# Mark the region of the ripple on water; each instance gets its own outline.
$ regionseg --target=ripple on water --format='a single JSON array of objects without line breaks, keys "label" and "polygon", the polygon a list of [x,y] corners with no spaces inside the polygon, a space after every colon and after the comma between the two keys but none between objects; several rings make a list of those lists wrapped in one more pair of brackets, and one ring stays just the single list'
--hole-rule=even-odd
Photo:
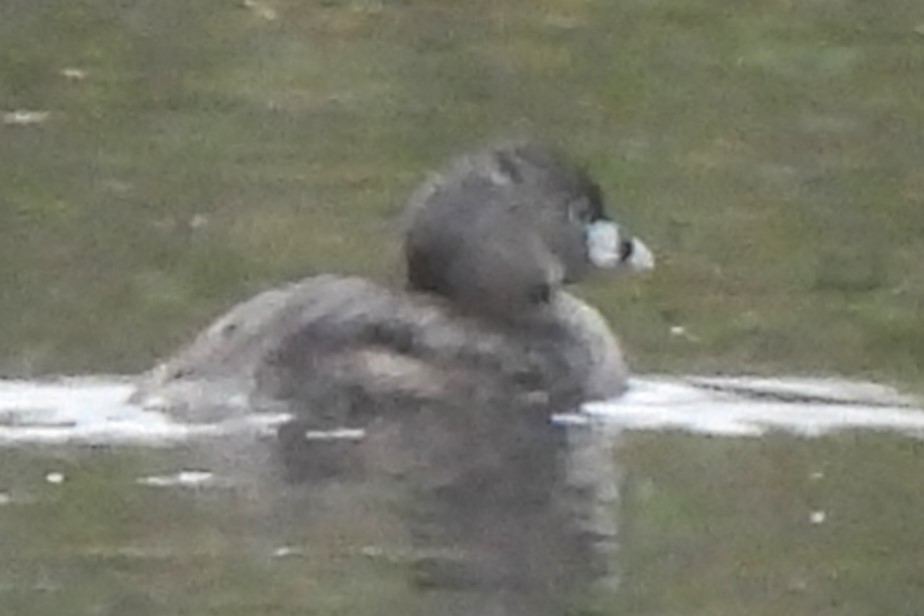
[{"label": "ripple on water", "polygon": [[[817,436],[844,429],[867,429],[893,431],[916,436],[924,435],[924,414],[918,401],[880,384],[835,379],[722,377],[670,377],[648,376],[634,378],[628,393],[618,401],[587,404],[586,413],[561,416],[561,421],[601,420],[616,427],[631,430],[678,430],[725,436],[759,436],[770,430],[790,432],[805,436]],[[264,434],[286,418],[282,415],[256,414],[216,423],[192,424],[176,420],[165,414],[129,403],[134,384],[132,378],[116,376],[87,376],[38,381],[0,380],[0,445],[84,443],[165,446],[183,441],[242,433]]]}]

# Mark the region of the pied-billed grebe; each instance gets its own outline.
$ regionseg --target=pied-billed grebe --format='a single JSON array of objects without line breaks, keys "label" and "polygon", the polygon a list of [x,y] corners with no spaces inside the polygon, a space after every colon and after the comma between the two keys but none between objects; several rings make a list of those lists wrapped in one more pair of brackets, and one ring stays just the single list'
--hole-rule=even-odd
[{"label": "pied-billed grebe", "polygon": [[263,293],[236,306],[215,321],[188,346],[153,370],[141,381],[134,400],[197,420],[221,419],[243,409],[279,407],[324,426],[363,424],[373,417],[414,406],[413,401],[465,403],[520,398],[542,401],[554,412],[572,410],[581,402],[616,397],[626,388],[627,371],[617,342],[596,310],[561,289],[564,284],[581,280],[590,269],[643,270],[653,266],[650,251],[606,217],[600,188],[587,174],[552,149],[527,142],[497,146],[461,157],[427,181],[414,194],[407,209],[405,247],[408,289],[393,289],[358,277],[318,276]]}]

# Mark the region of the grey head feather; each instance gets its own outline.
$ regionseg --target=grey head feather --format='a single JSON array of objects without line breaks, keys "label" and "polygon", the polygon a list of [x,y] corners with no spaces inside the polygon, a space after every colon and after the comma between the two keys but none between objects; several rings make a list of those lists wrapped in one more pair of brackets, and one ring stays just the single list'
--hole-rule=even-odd
[{"label": "grey head feather", "polygon": [[497,314],[521,313],[542,304],[564,284],[583,279],[591,265],[587,254],[586,226],[596,220],[606,220],[602,192],[597,184],[582,170],[552,148],[531,143],[509,143],[457,158],[442,173],[432,176],[412,198],[407,211],[405,249],[408,280],[410,288],[442,295],[465,306]]}]

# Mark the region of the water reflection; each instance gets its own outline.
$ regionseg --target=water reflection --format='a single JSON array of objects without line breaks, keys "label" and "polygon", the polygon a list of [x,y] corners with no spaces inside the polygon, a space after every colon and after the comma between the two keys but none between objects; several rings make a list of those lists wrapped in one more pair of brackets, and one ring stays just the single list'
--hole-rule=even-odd
[{"label": "water reflection", "polygon": [[570,462],[576,459],[563,430],[546,422],[520,418],[514,427],[496,431],[493,436],[454,461],[435,460],[423,466],[420,479],[414,482],[411,523],[415,541],[424,554],[415,564],[417,586],[445,595],[439,606],[446,614],[562,614],[575,597],[584,594],[593,580],[605,575],[607,562],[597,552],[597,544],[611,540],[612,526],[600,524],[593,503],[596,492],[594,482],[572,482]]},{"label": "water reflection", "polygon": [[[502,418],[473,414],[408,425],[404,435],[378,426],[359,441],[348,431],[313,452],[340,464],[300,482],[284,481],[271,430],[259,429],[271,418],[209,426],[182,425],[123,403],[130,390],[123,381],[92,380],[51,383],[0,383],[0,550],[0,613],[69,614],[150,614],[553,614],[599,606],[601,613],[663,614],[688,600],[718,611],[814,614],[816,605],[852,602],[878,614],[897,596],[920,596],[913,577],[923,536],[917,513],[924,504],[924,450],[919,439],[864,431],[832,435],[833,430],[861,426],[921,434],[922,414],[890,390],[865,385],[801,380],[771,381],[709,379],[706,387],[690,386],[691,379],[638,379],[626,397],[608,411],[542,422],[524,405]],[[620,591],[601,604],[587,597],[616,587]]]},{"label": "water reflection", "polygon": [[421,412],[397,425],[371,427],[362,442],[347,437],[322,440],[299,423],[290,423],[281,428],[282,461],[289,479],[302,482],[306,491],[318,490],[319,482],[338,483],[350,481],[378,486],[390,485],[382,504],[403,525],[411,547],[406,573],[408,582],[434,614],[563,615],[571,604],[607,575],[615,543],[615,474],[610,436],[602,425],[588,421],[563,425],[552,422],[543,404],[510,404],[505,408],[470,408],[461,413]]}]

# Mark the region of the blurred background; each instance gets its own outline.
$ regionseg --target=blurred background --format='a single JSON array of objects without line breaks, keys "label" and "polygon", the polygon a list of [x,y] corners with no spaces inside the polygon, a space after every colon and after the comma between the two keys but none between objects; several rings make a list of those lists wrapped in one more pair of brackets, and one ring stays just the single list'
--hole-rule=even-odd
[{"label": "blurred background", "polygon": [[0,375],[142,371],[232,303],[280,282],[327,270],[398,279],[398,214],[411,189],[450,156],[501,138],[529,136],[560,143],[600,179],[613,212],[657,250],[660,267],[651,279],[587,284],[579,292],[604,311],[627,345],[637,371],[842,374],[917,386],[924,359],[924,6],[916,0],[719,1],[715,0],[526,0],[447,2],[429,0],[2,0],[0,15]]},{"label": "blurred background", "polygon": [[[138,372],[174,350],[225,308],[268,287],[319,272],[356,273],[399,284],[398,216],[412,188],[449,157],[499,139],[528,136],[560,144],[589,168],[603,186],[613,213],[655,249],[660,266],[647,278],[585,283],[576,291],[603,311],[623,339],[636,372],[845,375],[924,392],[924,9],[919,0],[226,0],[0,0],[0,377]],[[436,614],[405,583],[402,524],[337,492],[297,494],[282,504],[236,484],[179,481],[209,469],[195,446],[180,442],[171,447],[0,447],[0,613],[34,615]],[[759,439],[729,439],[673,433],[639,433],[626,438],[617,457],[623,472],[618,504],[620,597],[599,608],[573,613],[720,616],[920,614],[924,591],[920,568],[924,542],[924,440],[865,430],[812,439],[778,433]],[[15,428],[15,414],[0,416],[0,426]]]}]

